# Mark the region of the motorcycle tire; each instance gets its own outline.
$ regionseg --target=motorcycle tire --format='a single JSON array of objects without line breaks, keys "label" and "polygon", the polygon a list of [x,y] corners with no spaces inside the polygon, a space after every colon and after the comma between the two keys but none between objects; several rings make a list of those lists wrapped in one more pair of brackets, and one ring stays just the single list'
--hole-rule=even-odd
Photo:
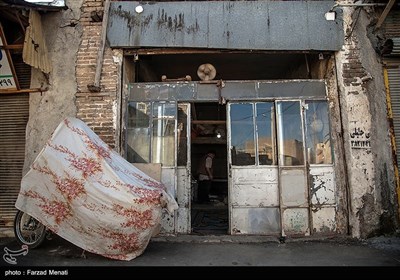
[{"label": "motorcycle tire", "polygon": [[28,214],[22,211],[18,210],[14,222],[14,232],[17,242],[21,245],[26,245],[32,249],[37,247],[42,244],[46,236],[46,227],[41,223],[37,220]]}]

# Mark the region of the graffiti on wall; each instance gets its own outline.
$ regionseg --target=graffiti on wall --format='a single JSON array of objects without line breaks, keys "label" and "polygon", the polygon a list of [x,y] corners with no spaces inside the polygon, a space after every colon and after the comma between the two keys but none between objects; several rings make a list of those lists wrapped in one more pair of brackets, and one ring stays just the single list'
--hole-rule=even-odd
[{"label": "graffiti on wall", "polygon": [[350,140],[351,148],[360,149],[369,149],[371,148],[370,137],[370,132],[367,132],[362,129],[359,127],[355,127],[350,133]]}]

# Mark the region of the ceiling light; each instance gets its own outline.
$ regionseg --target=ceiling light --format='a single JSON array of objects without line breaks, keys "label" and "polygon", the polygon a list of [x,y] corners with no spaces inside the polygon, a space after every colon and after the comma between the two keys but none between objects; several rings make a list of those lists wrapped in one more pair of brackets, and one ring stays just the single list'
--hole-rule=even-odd
[{"label": "ceiling light", "polygon": [[329,12],[325,13],[325,19],[328,21],[334,21],[336,17],[336,12],[334,11],[327,11]]},{"label": "ceiling light", "polygon": [[141,13],[143,12],[143,7],[140,5],[139,5],[135,7],[135,11],[140,14]]}]

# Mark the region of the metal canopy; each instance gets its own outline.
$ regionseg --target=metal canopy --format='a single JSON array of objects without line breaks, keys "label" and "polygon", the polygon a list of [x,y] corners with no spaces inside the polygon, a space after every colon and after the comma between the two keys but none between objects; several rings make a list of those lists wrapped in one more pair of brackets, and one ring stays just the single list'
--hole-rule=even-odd
[{"label": "metal canopy", "polygon": [[196,1],[174,2],[155,2],[115,1],[111,3],[107,36],[111,47],[185,47],[229,49],[288,50],[319,50],[336,51],[340,49],[344,41],[342,12],[340,8],[335,9],[336,15],[336,20],[325,20],[325,14],[333,7],[334,1]]}]

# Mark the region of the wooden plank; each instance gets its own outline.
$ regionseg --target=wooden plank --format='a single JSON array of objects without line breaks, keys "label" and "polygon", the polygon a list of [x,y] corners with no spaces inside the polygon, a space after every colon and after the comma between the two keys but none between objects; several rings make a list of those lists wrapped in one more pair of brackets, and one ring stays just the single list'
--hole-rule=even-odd
[{"label": "wooden plank", "polygon": [[29,89],[15,90],[0,90],[0,94],[8,94],[23,93],[27,93],[40,92],[40,93],[44,92],[48,90],[48,88],[33,88]]},{"label": "wooden plank", "polygon": [[101,40],[100,47],[98,51],[95,78],[94,85],[88,85],[88,89],[91,91],[98,92],[101,90],[100,87],[100,81],[103,62],[104,56],[104,52],[106,40],[106,35],[108,20],[108,16],[110,4],[110,0],[106,0],[104,5],[104,9],[102,27]]},{"label": "wooden plank", "polygon": [[390,0],[386,6],[379,19],[376,25],[375,29],[376,29],[380,28],[387,16],[393,6],[395,2],[395,0]]},{"label": "wooden plank", "polygon": [[224,120],[192,120],[191,123],[194,124],[226,124],[226,121]]}]

